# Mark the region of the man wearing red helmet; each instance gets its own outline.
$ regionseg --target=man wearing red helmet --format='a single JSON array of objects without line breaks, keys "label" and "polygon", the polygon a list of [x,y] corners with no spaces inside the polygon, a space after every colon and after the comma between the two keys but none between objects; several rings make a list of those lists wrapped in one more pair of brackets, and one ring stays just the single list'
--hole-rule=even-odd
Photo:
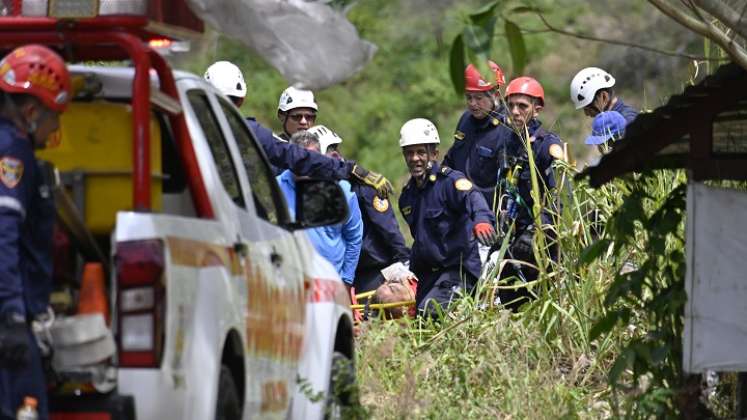
[{"label": "man wearing red helmet", "polygon": [[475,66],[470,63],[465,70],[465,96],[467,109],[460,118],[454,136],[454,143],[444,157],[443,165],[464,173],[478,191],[482,193],[490,207],[494,208],[495,189],[498,181],[502,145],[499,140],[501,128],[505,121],[505,111],[500,103],[500,87],[506,83],[500,66],[489,60],[489,67],[495,80],[489,81],[483,77]]},{"label": "man wearing red helmet", "polygon": [[[506,88],[506,105],[508,113],[508,122],[511,128],[502,140],[506,145],[507,154],[511,157],[517,189],[518,196],[509,199],[507,213],[512,215],[515,232],[509,251],[511,259],[534,263],[533,243],[537,229],[542,229],[550,242],[555,236],[551,226],[552,220],[547,208],[547,191],[556,187],[552,164],[555,159],[564,159],[562,142],[557,135],[542,128],[538,117],[545,104],[544,91],[540,83],[530,77],[520,77],[511,81]],[[530,158],[529,147],[536,171],[542,209],[539,219],[542,225],[537,227],[533,206]],[[539,272],[526,266],[515,266],[508,264],[502,274],[502,278],[517,277],[525,281],[535,280]],[[524,289],[516,290],[500,290],[500,298],[503,303],[514,302],[508,306],[517,307],[531,294]],[[554,259],[556,246],[550,247],[550,256]]]},{"label": "man wearing red helmet", "polygon": [[[443,165],[461,172],[472,182],[474,188],[482,194],[490,208],[495,211],[496,189],[505,148],[501,140],[501,131],[505,131],[505,110],[500,102],[500,87],[506,83],[502,69],[495,63],[488,60],[488,66],[495,81],[485,79],[472,63],[467,66],[464,73],[465,83],[465,97],[467,109],[461,116],[454,134],[454,143],[443,158]],[[480,261],[485,262],[490,248],[480,245]]]},{"label": "man wearing red helmet", "polygon": [[55,209],[50,190],[34,154],[34,149],[44,146],[48,137],[59,129],[59,118],[70,99],[70,77],[64,62],[56,53],[41,45],[27,45],[13,50],[0,61],[0,392],[0,418],[15,418],[15,413],[25,396],[37,398],[39,418],[47,419],[46,387],[40,353],[29,326],[29,321],[45,313],[49,303],[52,263],[51,248]]}]

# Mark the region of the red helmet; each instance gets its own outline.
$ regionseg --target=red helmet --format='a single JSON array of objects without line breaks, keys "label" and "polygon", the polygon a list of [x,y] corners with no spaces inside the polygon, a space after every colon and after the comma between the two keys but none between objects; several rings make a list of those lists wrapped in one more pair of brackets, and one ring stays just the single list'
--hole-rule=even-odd
[{"label": "red helmet", "polygon": [[489,60],[488,63],[490,70],[494,73],[495,79],[495,83],[486,81],[474,65],[470,64],[466,67],[464,75],[465,79],[465,91],[470,92],[486,92],[496,87],[499,87],[505,84],[505,78],[502,69],[495,63]]},{"label": "red helmet", "polygon": [[507,97],[513,94],[521,94],[540,99],[540,105],[544,105],[544,90],[539,82],[533,78],[524,76],[512,80],[512,81],[508,84],[505,95]]},{"label": "red helmet", "polygon": [[36,97],[47,107],[58,112],[63,112],[71,97],[71,82],[69,73],[65,64],[60,56],[48,48],[40,45],[31,44],[17,48],[5,56],[0,63],[0,90],[11,93],[25,93]]}]

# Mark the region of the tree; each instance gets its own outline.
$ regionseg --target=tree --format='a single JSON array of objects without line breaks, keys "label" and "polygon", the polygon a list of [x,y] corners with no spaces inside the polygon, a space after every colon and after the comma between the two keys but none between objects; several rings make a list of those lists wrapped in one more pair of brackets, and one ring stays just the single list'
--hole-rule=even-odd
[{"label": "tree", "polygon": [[730,57],[734,62],[747,69],[747,11],[747,0],[684,0],[676,2],[668,0],[647,0],[655,7],[675,21],[695,32],[711,40],[721,47]]}]

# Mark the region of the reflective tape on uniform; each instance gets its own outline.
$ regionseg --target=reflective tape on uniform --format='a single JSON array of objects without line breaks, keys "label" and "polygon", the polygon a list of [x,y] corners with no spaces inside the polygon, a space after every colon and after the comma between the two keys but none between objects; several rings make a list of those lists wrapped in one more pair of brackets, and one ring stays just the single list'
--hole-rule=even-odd
[{"label": "reflective tape on uniform", "polygon": [[25,209],[21,203],[16,199],[12,197],[6,196],[0,196],[0,207],[4,207],[9,209],[14,210],[21,214],[24,219],[26,214]]}]

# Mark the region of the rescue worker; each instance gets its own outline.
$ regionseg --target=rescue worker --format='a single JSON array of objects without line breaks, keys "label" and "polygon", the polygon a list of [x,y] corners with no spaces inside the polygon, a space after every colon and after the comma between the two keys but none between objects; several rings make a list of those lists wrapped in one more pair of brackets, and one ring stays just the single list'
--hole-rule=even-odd
[{"label": "rescue worker", "polygon": [[0,184],[0,418],[15,418],[16,411],[27,396],[35,398],[40,419],[47,419],[46,383],[40,352],[30,328],[30,322],[46,314],[52,285],[52,264],[51,249],[55,210],[49,185],[44,181],[40,167],[34,155],[34,149],[44,147],[48,138],[59,129],[59,116],[65,109],[71,97],[70,77],[64,62],[56,53],[41,45],[26,45],[12,51],[0,61]]},{"label": "rescue worker", "polygon": [[315,123],[318,110],[318,106],[315,101],[313,92],[309,90],[301,89],[290,86],[283,91],[279,99],[277,114],[283,128],[283,132],[278,135],[281,139],[288,141],[292,135],[301,130],[308,130]]},{"label": "rescue worker", "polygon": [[[397,262],[409,265],[409,257],[410,251],[405,244],[405,240],[401,232],[392,207],[388,199],[379,197],[375,189],[365,185],[354,184],[351,189],[356,195],[363,222],[363,237],[362,248],[355,274],[354,286],[356,293],[361,293],[375,290],[385,282],[381,270]],[[331,157],[342,159],[342,155],[339,149],[342,139],[333,131],[322,125],[318,125],[308,129],[309,133],[316,135],[319,140],[321,153]]]},{"label": "rescue worker", "polygon": [[[258,123],[254,117],[248,117],[245,121],[264,150],[271,164],[280,169],[275,171],[278,173],[285,169],[290,169],[296,174],[328,179],[346,179],[366,184],[376,189],[381,196],[386,197],[392,192],[392,185],[383,175],[367,170],[352,160],[344,161],[329,158],[283,141],[273,135],[272,131]],[[243,75],[238,67],[228,61],[218,61],[210,66],[203,77],[222,93],[238,107],[243,104],[247,90]]]},{"label": "rescue worker", "polygon": [[[347,201],[349,212],[348,218],[344,223],[330,226],[322,226],[305,230],[309,238],[317,251],[333,265],[349,290],[354,285],[355,271],[360,256],[363,233],[363,225],[357,199],[351,188],[351,184],[343,180],[338,183],[343,190]],[[294,216],[295,202],[295,182],[298,176],[287,170],[277,177],[278,183],[286,198],[291,216]],[[308,131],[298,131],[290,138],[290,143],[320,153],[320,143],[316,135]]]},{"label": "rescue worker", "polygon": [[401,127],[399,143],[411,177],[403,189],[399,202],[400,211],[408,224],[413,238],[410,269],[419,279],[415,298],[419,315],[434,317],[447,308],[454,298],[463,293],[472,293],[480,274],[481,264],[477,246],[478,242],[488,246],[492,245],[496,239],[494,214],[488,207],[482,194],[477,191],[463,173],[437,163],[440,139],[435,125],[427,119],[418,118],[408,121]]},{"label": "rescue worker", "polygon": [[624,117],[627,123],[631,122],[638,116],[638,111],[623,102],[616,94],[614,89],[615,83],[614,77],[604,70],[596,67],[588,67],[579,71],[572,80],[570,86],[570,95],[576,109],[583,109],[585,115],[592,118],[598,114],[605,111],[617,111]]},{"label": "rescue worker", "polygon": [[[545,206],[549,204],[546,194],[556,186],[552,165],[555,160],[564,160],[564,153],[561,140],[557,135],[543,128],[538,117],[545,104],[544,91],[539,82],[532,78],[523,76],[512,80],[506,88],[506,104],[512,129],[505,140],[508,153],[515,164],[513,170],[518,178],[517,187],[518,196],[514,201],[514,235],[509,248],[510,258],[530,263],[535,263],[533,245],[537,229],[542,229],[549,245],[549,256],[554,259],[556,255],[556,245],[552,243],[555,235],[552,225],[551,214]],[[542,226],[536,226],[532,193],[531,170],[527,147],[531,147],[538,182],[540,205],[543,205],[539,219]],[[509,264],[502,272],[502,278],[517,277],[524,281],[531,281],[537,278],[538,271],[525,265],[516,266]],[[529,294],[526,289],[513,290],[501,290],[499,295],[502,303],[512,303],[508,307],[517,308]]]},{"label": "rescue worker", "polygon": [[453,144],[446,154],[443,160],[444,165],[461,172],[473,183],[474,188],[482,193],[490,208],[494,209],[496,191],[503,148],[504,145],[500,143],[500,127],[505,123],[505,111],[500,100],[500,89],[505,83],[503,72],[497,64],[489,60],[489,66],[496,81],[489,81],[483,77],[474,65],[470,64],[466,67],[464,74],[465,82],[465,96],[467,109],[461,116],[455,131]]}]

